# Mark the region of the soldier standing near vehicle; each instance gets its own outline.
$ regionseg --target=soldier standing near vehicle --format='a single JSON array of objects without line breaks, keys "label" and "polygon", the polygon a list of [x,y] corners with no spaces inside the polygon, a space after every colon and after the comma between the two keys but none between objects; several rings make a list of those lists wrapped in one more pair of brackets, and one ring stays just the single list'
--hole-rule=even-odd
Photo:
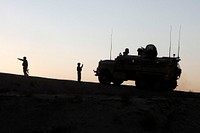
[{"label": "soldier standing near vehicle", "polygon": [[22,63],[24,76],[28,76],[28,62],[26,58],[27,57],[23,57],[23,59],[19,58],[16,58],[19,60],[24,62]]},{"label": "soldier standing near vehicle", "polygon": [[81,72],[83,67],[83,63],[81,66],[81,63],[77,63],[77,72],[78,80],[77,78],[78,82],[81,82]]}]

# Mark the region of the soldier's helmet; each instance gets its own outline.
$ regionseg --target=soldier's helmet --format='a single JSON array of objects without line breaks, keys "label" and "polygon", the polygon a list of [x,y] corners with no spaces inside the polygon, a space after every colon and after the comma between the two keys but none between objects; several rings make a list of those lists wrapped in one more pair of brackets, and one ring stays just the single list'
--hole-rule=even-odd
[{"label": "soldier's helmet", "polygon": [[129,50],[130,49],[126,48],[123,54],[126,55],[130,54],[129,53]]}]

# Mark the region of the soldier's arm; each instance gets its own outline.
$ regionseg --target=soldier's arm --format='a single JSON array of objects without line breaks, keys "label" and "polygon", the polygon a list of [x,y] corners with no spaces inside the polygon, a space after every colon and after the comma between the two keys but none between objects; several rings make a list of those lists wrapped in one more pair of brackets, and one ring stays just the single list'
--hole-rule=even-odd
[{"label": "soldier's arm", "polygon": [[23,59],[19,58],[17,58],[18,60],[23,61]]}]

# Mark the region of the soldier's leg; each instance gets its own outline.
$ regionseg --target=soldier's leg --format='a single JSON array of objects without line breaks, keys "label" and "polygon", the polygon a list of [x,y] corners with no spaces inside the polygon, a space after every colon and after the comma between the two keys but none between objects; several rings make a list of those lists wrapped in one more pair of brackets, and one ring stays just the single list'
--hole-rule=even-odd
[{"label": "soldier's leg", "polygon": [[81,80],[81,73],[78,73],[78,82],[82,81]]},{"label": "soldier's leg", "polygon": [[24,76],[28,76],[28,72],[27,68],[23,68],[23,70]]}]

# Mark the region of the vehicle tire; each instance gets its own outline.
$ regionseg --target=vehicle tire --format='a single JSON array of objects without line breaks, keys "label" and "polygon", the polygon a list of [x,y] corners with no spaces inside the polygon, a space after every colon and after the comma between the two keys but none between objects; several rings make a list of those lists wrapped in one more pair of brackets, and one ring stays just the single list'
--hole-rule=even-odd
[{"label": "vehicle tire", "polygon": [[116,85],[120,85],[124,82],[122,81],[124,80],[117,79],[113,80],[113,84]]},{"label": "vehicle tire", "polygon": [[109,72],[103,71],[103,73],[102,71],[98,77],[99,82],[102,84],[110,84],[111,82],[111,74]]},{"label": "vehicle tire", "polygon": [[148,81],[143,78],[139,79],[138,78],[135,82],[137,88],[140,89],[147,89],[148,85]]},{"label": "vehicle tire", "polygon": [[173,91],[177,86],[177,81],[175,80],[169,80],[171,81],[166,81],[166,89],[170,91]]}]

